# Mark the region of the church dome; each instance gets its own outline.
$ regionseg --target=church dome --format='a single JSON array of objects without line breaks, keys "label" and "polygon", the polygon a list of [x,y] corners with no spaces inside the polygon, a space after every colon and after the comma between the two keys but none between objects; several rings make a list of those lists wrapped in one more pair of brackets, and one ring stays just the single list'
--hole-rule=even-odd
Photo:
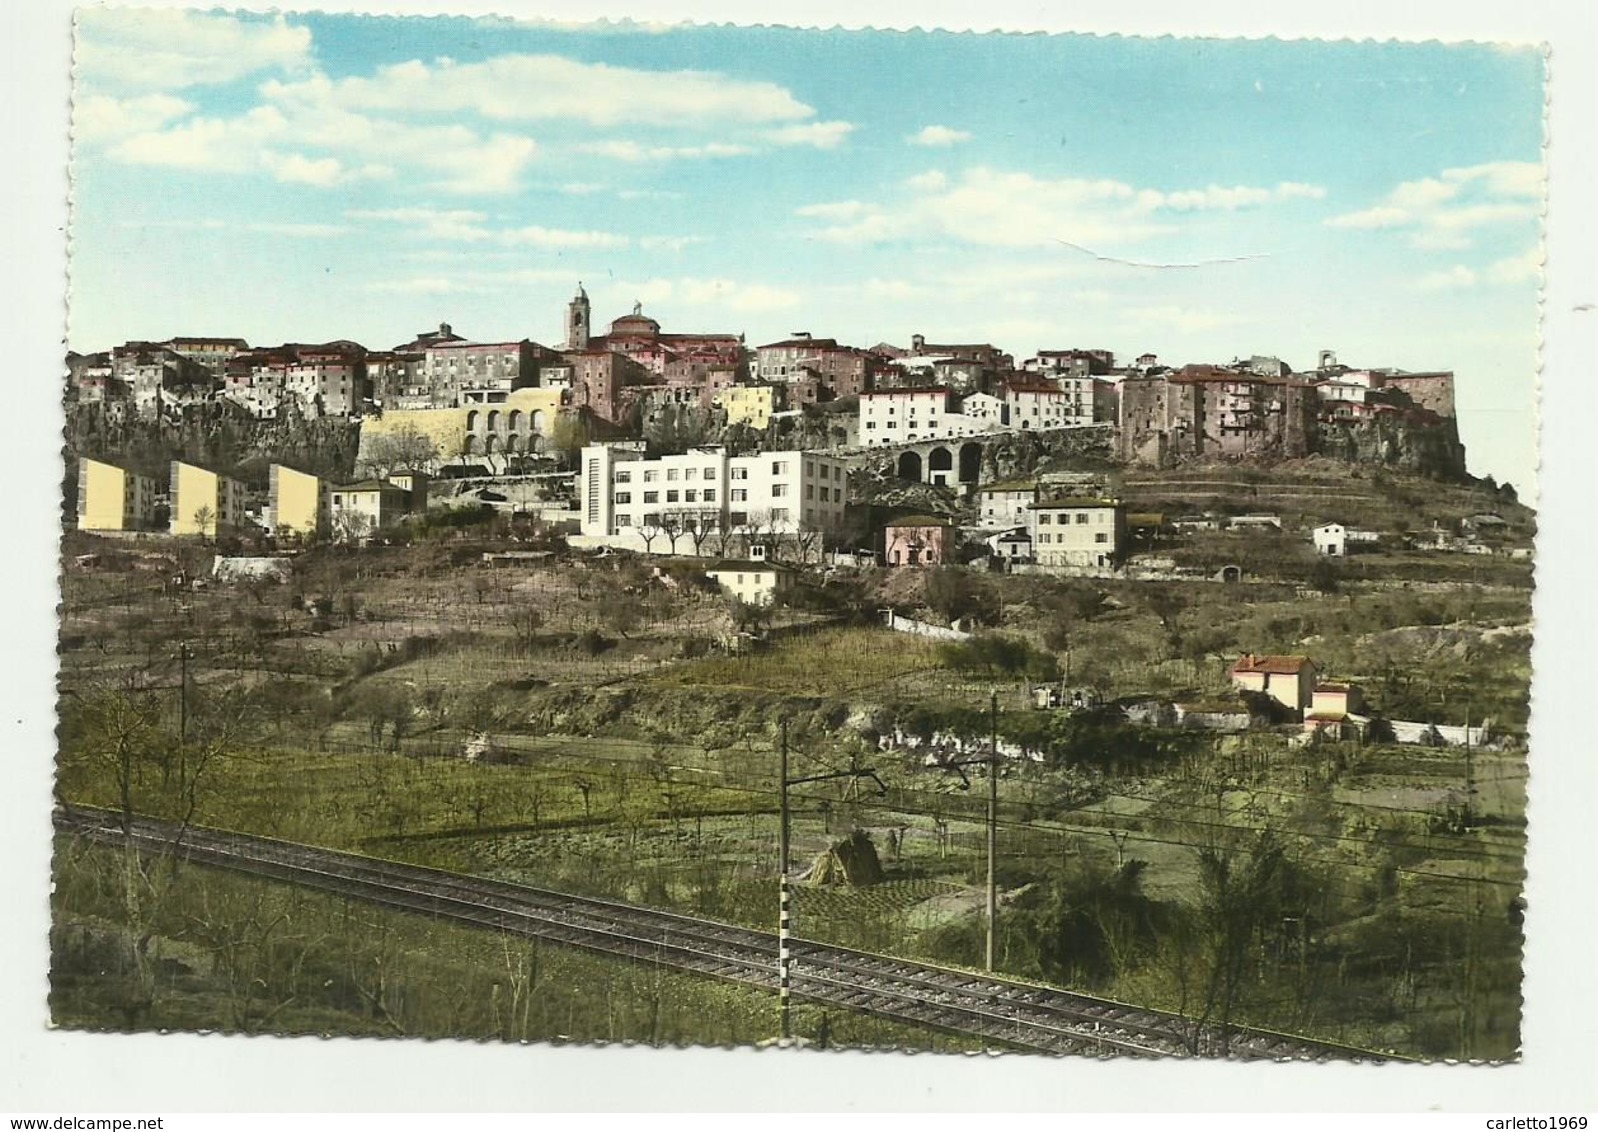
[{"label": "church dome", "polygon": [[641,304],[635,304],[632,313],[621,317],[613,321],[610,326],[610,335],[615,336],[637,336],[658,337],[661,330],[660,323],[642,313]]}]

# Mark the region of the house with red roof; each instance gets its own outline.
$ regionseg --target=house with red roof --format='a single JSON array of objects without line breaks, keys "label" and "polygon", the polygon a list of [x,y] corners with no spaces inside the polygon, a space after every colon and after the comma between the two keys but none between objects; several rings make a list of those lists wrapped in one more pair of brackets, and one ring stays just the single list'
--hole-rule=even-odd
[{"label": "house with red roof", "polygon": [[1301,713],[1312,704],[1318,681],[1318,668],[1310,657],[1299,655],[1266,655],[1244,654],[1231,666],[1230,675],[1233,685],[1240,690],[1265,694],[1292,711]]}]

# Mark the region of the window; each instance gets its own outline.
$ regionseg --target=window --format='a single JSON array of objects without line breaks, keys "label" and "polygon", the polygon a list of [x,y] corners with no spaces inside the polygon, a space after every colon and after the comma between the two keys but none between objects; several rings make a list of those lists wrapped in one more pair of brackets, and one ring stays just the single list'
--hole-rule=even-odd
[{"label": "window", "polygon": [[675,468],[669,468],[667,471],[667,481],[677,481],[679,478],[679,469]]},{"label": "window", "polygon": [[777,475],[787,474],[787,461],[774,461],[772,464],[772,474]]},{"label": "window", "polygon": [[773,508],[771,512],[772,521],[775,523],[785,523],[791,520],[791,512],[786,508]]},{"label": "window", "polygon": [[684,470],[684,480],[697,480],[698,468],[688,468]]},{"label": "window", "polygon": [[869,430],[874,430],[876,427],[876,422],[872,420],[868,420],[866,423],[866,428]]},{"label": "window", "polygon": [[614,499],[615,504],[620,505],[630,504],[631,500],[631,492],[616,492]]},{"label": "window", "polygon": [[631,520],[629,516],[625,514],[618,514],[615,518],[615,523],[618,528],[625,528],[631,526]]},{"label": "window", "polygon": [[706,488],[703,493],[703,498],[705,502],[710,503],[716,502],[716,489],[712,488]]},{"label": "window", "polygon": [[804,461],[804,473],[807,477],[815,475],[815,466],[813,461]]},{"label": "window", "polygon": [[647,470],[643,472],[643,482],[656,482],[658,479],[658,470]]},{"label": "window", "polygon": [[748,525],[748,516],[747,512],[734,511],[729,513],[729,524],[733,527],[742,527]]},{"label": "window", "polygon": [[[631,472],[627,470],[617,470],[614,475],[614,483],[629,483],[631,480]],[[497,418],[497,412],[490,415]]]},{"label": "window", "polygon": [[1038,515],[1038,523],[1041,525],[1047,525],[1051,524],[1052,520],[1051,514],[1045,512]]},{"label": "window", "polygon": [[805,498],[808,500],[813,500],[815,496],[815,486],[812,484],[807,484],[806,487]]},{"label": "window", "polygon": [[739,489],[735,488],[730,490],[729,501],[736,502],[746,502],[748,498],[748,493],[747,489]]},{"label": "window", "polygon": [[679,502],[680,492],[675,489],[668,489],[666,493],[666,499],[668,503],[672,503]]},{"label": "window", "polygon": [[685,493],[685,501],[691,503],[698,502],[698,489],[688,489]]},{"label": "window", "polygon": [[1079,525],[1085,525],[1088,521],[1088,512],[1076,512],[1075,522]]},{"label": "window", "polygon": [[833,496],[834,502],[843,502],[843,492],[842,488],[833,488]]},{"label": "window", "polygon": [[807,524],[813,524],[814,520],[814,511],[810,508],[805,508],[803,513],[804,515],[804,522]]},{"label": "window", "polygon": [[1104,544],[1108,543],[1109,539],[1108,533],[1104,532],[1095,533],[1095,542],[1098,544]]},{"label": "window", "polygon": [[733,467],[730,471],[729,475],[732,480],[748,480],[748,468],[744,467]]},{"label": "window", "polygon": [[707,481],[713,481],[717,479],[717,469],[714,467],[707,467],[703,469],[703,479]]}]

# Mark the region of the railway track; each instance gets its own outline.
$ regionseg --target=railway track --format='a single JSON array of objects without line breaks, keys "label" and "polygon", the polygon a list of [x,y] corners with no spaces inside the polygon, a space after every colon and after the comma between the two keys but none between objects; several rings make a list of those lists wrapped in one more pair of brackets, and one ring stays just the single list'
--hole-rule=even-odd
[{"label": "railway track", "polygon": [[[777,984],[775,934],[669,912],[227,831],[192,827],[185,831],[163,822],[135,818],[130,833],[136,844],[153,852],[179,852],[193,862],[280,880],[401,910],[426,914],[773,991]],[[1199,1030],[1179,1016],[1066,991],[805,940],[795,940],[792,986],[795,996],[898,1021],[976,1037],[1005,1046],[1055,1055],[1383,1061],[1388,1055],[1249,1028]],[[125,836],[118,814],[75,806],[55,814],[57,830],[107,844],[120,844]]]}]

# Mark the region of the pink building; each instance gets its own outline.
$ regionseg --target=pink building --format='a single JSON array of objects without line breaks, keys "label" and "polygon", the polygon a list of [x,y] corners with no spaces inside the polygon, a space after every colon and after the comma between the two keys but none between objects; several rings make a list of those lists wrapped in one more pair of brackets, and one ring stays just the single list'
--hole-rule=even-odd
[{"label": "pink building", "polygon": [[946,520],[932,516],[916,515],[898,519],[886,525],[884,532],[884,561],[889,566],[931,566],[944,564],[952,547],[951,527]]}]

